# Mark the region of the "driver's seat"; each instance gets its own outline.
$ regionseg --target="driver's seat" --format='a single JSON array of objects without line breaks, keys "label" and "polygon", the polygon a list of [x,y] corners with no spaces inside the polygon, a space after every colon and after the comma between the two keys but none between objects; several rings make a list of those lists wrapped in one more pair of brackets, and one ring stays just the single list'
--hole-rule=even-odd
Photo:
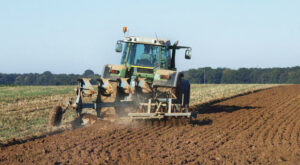
[{"label": "driver's seat", "polygon": [[153,65],[149,59],[141,59],[137,60],[137,65],[142,66],[147,66],[152,67]]}]

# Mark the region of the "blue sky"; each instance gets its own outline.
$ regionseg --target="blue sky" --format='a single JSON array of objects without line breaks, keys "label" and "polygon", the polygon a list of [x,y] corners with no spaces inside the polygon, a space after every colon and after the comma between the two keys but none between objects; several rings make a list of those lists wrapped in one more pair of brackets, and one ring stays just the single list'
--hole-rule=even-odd
[{"label": "blue sky", "polygon": [[211,0],[207,1],[199,0],[187,0],[183,1],[169,0],[160,1],[156,0],[147,1],[137,0],[118,1],[84,0],[25,0],[2,0],[0,4],[0,73],[41,73],[48,70],[54,73],[82,73],[87,69],[91,69],[100,74],[105,64],[116,64],[120,62],[121,55],[114,52],[115,42],[123,37],[122,27],[127,26],[129,30],[129,35],[155,37],[155,33],[161,38],[167,38],[174,42],[179,39],[179,44],[193,47],[192,60],[184,60],[184,52],[179,52],[177,58],[177,69],[182,70],[209,66],[214,68],[219,67],[239,68],[244,67],[288,67],[300,65],[300,0]]}]

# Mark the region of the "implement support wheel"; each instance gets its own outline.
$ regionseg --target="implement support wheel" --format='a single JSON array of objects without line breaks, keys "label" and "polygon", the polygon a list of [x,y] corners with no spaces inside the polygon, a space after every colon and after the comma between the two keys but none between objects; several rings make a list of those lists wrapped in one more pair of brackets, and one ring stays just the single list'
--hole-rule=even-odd
[{"label": "implement support wheel", "polygon": [[51,110],[50,117],[50,125],[55,126],[61,125],[60,124],[62,119],[63,111],[61,106],[56,106]]}]

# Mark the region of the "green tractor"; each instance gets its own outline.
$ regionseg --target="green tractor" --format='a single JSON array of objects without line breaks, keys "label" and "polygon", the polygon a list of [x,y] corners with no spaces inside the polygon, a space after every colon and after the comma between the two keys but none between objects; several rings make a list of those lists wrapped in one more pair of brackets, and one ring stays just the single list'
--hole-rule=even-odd
[{"label": "green tractor", "polygon": [[[191,112],[189,108],[190,94],[190,84],[188,80],[183,79],[184,75],[182,72],[176,71],[175,60],[176,50],[181,49],[185,49],[185,59],[191,59],[191,47],[183,46],[178,46],[178,40],[173,44],[168,40],[155,38],[151,38],[130,36],[126,37],[122,40],[117,41],[115,51],[122,54],[121,63],[118,65],[105,65],[102,76],[98,81],[98,91],[94,90],[89,79],[78,79],[79,84],[76,91],[77,96],[75,100],[70,100],[61,106],[56,106],[53,111],[52,120],[52,125],[59,125],[62,115],[68,107],[73,107],[76,111],[79,118],[82,114],[82,108],[91,108],[97,111],[97,118],[103,118],[102,108],[107,107],[114,107],[116,113],[123,117],[127,117],[131,119],[158,119],[158,120],[171,118],[182,119],[191,119],[197,116],[197,112]],[[95,102],[83,103],[83,97],[89,97],[96,94]],[[110,97],[109,101],[102,101],[105,99]],[[124,28],[124,35],[128,28]],[[125,110],[129,108],[130,110]]]}]

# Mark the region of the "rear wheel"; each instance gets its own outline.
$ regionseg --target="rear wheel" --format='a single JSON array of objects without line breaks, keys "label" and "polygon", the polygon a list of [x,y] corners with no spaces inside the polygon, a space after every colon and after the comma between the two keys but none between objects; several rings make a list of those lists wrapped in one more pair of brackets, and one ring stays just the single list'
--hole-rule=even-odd
[{"label": "rear wheel", "polygon": [[61,125],[60,124],[62,119],[63,111],[61,106],[56,106],[51,110],[50,117],[50,125],[55,126]]},{"label": "rear wheel", "polygon": [[186,108],[190,107],[189,106],[190,96],[190,84],[188,80],[182,79],[181,81],[180,90],[179,97],[182,102],[182,105]]}]

